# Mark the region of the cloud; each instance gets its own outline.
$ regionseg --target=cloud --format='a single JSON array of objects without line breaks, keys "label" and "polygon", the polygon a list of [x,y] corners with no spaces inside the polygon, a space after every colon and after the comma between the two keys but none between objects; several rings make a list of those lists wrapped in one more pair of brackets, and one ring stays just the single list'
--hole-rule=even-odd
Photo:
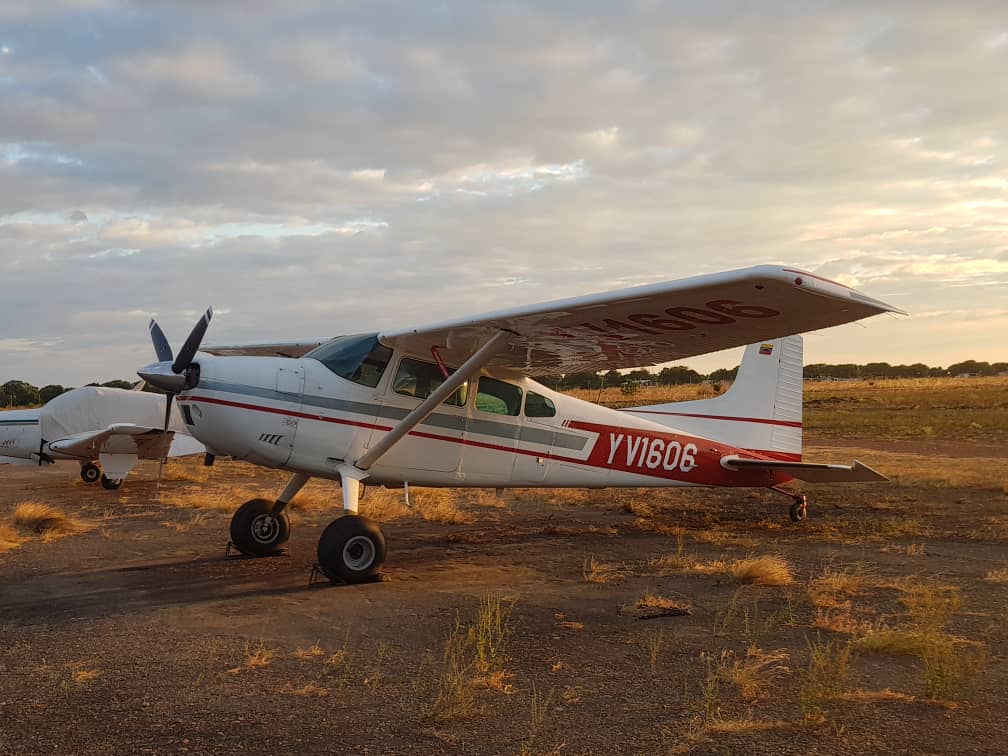
[{"label": "cloud", "polygon": [[767,262],[785,262],[846,281],[912,312],[947,312],[942,318],[879,319],[810,337],[806,351],[817,361],[1004,359],[1003,348],[972,321],[1002,308],[1008,250],[1006,162],[1008,24],[998,1],[795,4],[771,0],[754,9],[714,4],[606,3],[321,3],[127,3],[69,0],[41,5],[0,3],[0,232],[0,365],[16,365],[19,378],[67,383],[127,375],[149,357],[146,316],[153,312],[177,335],[192,327],[185,316],[210,304],[229,312],[214,319],[211,340],[232,342],[377,330],[553,298]]}]

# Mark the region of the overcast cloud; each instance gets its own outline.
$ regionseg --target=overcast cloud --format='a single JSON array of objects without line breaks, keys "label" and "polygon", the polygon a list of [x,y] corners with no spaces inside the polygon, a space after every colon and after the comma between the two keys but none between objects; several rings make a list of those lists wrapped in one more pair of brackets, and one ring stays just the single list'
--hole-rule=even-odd
[{"label": "overcast cloud", "polygon": [[[884,317],[823,332],[806,340],[806,360],[950,363],[964,359],[1007,360],[1008,310],[1008,6],[1001,0],[957,2],[509,2],[321,2],[119,3],[90,0],[29,3],[0,0],[0,377],[69,384],[127,376],[153,357],[145,322],[154,314],[177,345],[207,304],[218,311],[207,340],[219,343],[322,336],[415,324],[514,305],[768,262],[792,264],[842,281],[913,313],[910,319]],[[702,370],[736,363],[733,353],[689,361]]]}]

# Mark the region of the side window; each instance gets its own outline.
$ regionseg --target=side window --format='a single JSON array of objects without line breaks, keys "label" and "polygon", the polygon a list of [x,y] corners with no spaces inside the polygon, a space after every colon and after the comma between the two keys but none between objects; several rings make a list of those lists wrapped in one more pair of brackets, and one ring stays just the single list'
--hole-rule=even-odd
[{"label": "side window", "polygon": [[[410,358],[402,358],[393,382],[393,390],[399,394],[425,400],[445,380],[436,364]],[[453,393],[444,403],[453,406],[465,406],[467,386],[463,384],[460,388]]]},{"label": "side window", "polygon": [[554,403],[548,398],[540,395],[534,392],[529,392],[526,397],[525,406],[525,416],[530,417],[538,418],[553,417],[556,415],[556,409]]},{"label": "side window", "polygon": [[521,410],[522,398],[522,390],[514,385],[481,375],[478,384],[476,402],[476,408],[481,411],[495,414],[517,416]]}]

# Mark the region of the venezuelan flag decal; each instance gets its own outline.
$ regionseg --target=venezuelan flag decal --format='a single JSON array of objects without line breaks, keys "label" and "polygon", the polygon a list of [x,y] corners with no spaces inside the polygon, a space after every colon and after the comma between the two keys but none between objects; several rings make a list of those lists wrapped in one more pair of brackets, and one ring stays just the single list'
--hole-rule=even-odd
[{"label": "venezuelan flag decal", "polygon": [[759,349],[759,355],[771,355],[773,351],[773,343],[762,343]]}]

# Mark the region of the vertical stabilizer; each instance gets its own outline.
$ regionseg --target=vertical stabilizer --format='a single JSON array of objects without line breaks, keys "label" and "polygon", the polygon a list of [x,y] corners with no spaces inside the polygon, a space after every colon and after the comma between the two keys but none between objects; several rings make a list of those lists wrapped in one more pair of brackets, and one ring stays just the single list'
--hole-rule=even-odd
[{"label": "vertical stabilizer", "polygon": [[711,399],[653,405],[624,410],[689,433],[721,441],[777,459],[793,461],[801,460],[803,364],[802,340],[799,335],[749,345],[746,349],[735,381],[725,394]]}]

